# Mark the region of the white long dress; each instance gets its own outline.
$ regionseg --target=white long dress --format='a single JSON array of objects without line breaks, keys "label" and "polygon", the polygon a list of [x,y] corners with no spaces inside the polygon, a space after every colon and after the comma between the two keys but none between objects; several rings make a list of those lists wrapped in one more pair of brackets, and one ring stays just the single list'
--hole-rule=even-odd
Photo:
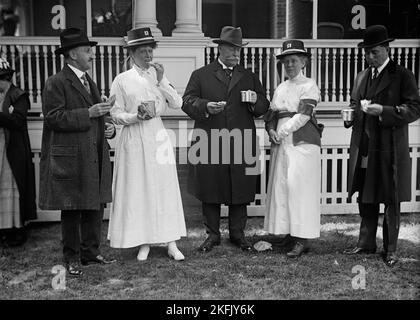
[{"label": "white long dress", "polygon": [[[293,133],[309,121],[309,116],[298,113],[292,117],[279,119],[276,131],[285,130],[289,135],[281,141],[281,145],[271,144],[271,152],[264,229],[273,235],[288,234],[296,237],[309,239],[320,237],[320,186],[321,172],[320,147],[312,144],[303,144],[293,145]],[[320,93],[315,81],[305,77],[301,72],[299,75],[280,84],[275,91],[270,108],[284,111],[297,112],[298,104],[301,99],[309,99],[320,100]]]},{"label": "white long dress", "polygon": [[[168,105],[172,108],[182,108],[182,99],[170,85],[165,76],[159,86],[156,86],[157,80],[155,69],[151,67],[145,71],[135,66],[129,70],[118,75],[113,82],[110,94],[116,94],[116,101],[110,112],[113,120],[117,125],[122,125],[121,133],[117,136],[113,177],[113,200],[110,210],[110,217],[108,235],[111,247],[122,248],[134,247],[143,244],[151,244],[164,243],[177,240],[186,235],[185,221],[172,144],[160,116],[165,110]],[[154,100],[156,107],[156,117],[149,120],[138,120],[137,115],[137,109],[140,102],[147,100]]]}]

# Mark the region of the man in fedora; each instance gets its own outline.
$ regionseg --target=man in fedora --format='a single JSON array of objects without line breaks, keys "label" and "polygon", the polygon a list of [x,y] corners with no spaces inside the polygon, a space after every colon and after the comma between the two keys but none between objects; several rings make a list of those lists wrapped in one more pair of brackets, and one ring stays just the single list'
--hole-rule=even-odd
[{"label": "man in fedora", "polygon": [[413,73],[389,59],[389,43],[394,40],[388,37],[387,29],[381,25],[372,25],[365,30],[363,41],[357,45],[364,49],[368,68],[360,72],[356,77],[352,91],[350,107],[354,109],[354,120],[344,122],[346,128],[352,127],[348,181],[349,198],[358,190],[358,202],[361,219],[359,238],[356,247],[346,250],[345,254],[372,254],[376,252],[376,236],[380,203],[385,204],[383,224],[383,260],[389,266],[395,265],[399,259],[396,254],[400,220],[400,202],[410,200],[411,194],[411,165],[409,153],[408,124],[420,118],[420,100],[415,79]]},{"label": "man in fedora", "polygon": [[82,30],[75,28],[67,28],[60,35],[61,46],[54,53],[64,55],[65,65],[61,71],[47,79],[42,96],[42,108],[44,119],[40,168],[40,188],[39,205],[42,210],[61,210],[62,234],[64,261],[70,275],[79,276],[83,274],[79,264],[79,258],[83,266],[94,263],[107,264],[116,261],[104,258],[100,253],[101,228],[102,224],[104,204],[112,201],[111,194],[111,165],[109,155],[109,146],[107,140],[115,136],[115,126],[106,122],[104,117],[109,111],[112,105],[108,102],[102,102],[97,86],[86,72],[90,69],[93,58],[92,47],[98,43],[89,40]]},{"label": "man in fedora", "polygon": [[[224,26],[221,32],[220,38],[212,41],[218,44],[219,57],[213,62],[193,72],[185,91],[182,108],[195,122],[193,140],[189,153],[190,170],[188,185],[189,192],[201,201],[205,225],[207,229],[208,236],[199,249],[204,252],[208,252],[216,245],[220,244],[220,233],[219,229],[221,204],[229,205],[229,227],[230,241],[245,251],[249,251],[253,249],[246,239],[244,233],[247,217],[247,205],[255,199],[257,180],[257,170],[252,170],[258,165],[258,147],[254,119],[264,114],[268,110],[269,104],[261,83],[255,74],[239,65],[241,50],[247,43],[242,42],[242,29],[229,26]],[[241,99],[241,91],[248,91],[247,96]]]}]

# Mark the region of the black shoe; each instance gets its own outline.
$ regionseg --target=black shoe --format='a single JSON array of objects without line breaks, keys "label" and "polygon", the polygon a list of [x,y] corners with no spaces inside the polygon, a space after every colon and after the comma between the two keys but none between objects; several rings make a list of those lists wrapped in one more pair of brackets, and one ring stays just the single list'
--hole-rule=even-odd
[{"label": "black shoe", "polygon": [[90,259],[81,259],[81,264],[83,265],[100,264],[109,264],[114,263],[118,260],[114,259],[107,259],[101,255],[99,255],[95,257]]},{"label": "black shoe", "polygon": [[308,247],[304,244],[298,241],[297,241],[291,251],[287,252],[287,257],[292,258],[296,258],[302,255],[304,253],[309,251]]},{"label": "black shoe", "polygon": [[83,275],[83,271],[81,270],[80,265],[76,262],[69,262],[67,263],[66,264],[66,268],[67,272],[70,276],[74,276],[76,277],[81,276]]},{"label": "black shoe", "polygon": [[207,237],[207,239],[202,243],[198,249],[199,251],[207,253],[208,252],[212,250],[214,246],[220,245],[220,239],[217,240],[217,239],[211,237]]},{"label": "black shoe", "polygon": [[366,254],[375,254],[376,252],[376,248],[372,249],[360,248],[362,247],[355,246],[357,247],[347,249],[343,251],[345,252],[342,253],[349,255]]},{"label": "black shoe", "polygon": [[243,237],[241,238],[231,238],[230,241],[232,243],[241,249],[241,250],[246,251],[252,251],[253,249],[250,243]]},{"label": "black shoe", "polygon": [[388,267],[393,267],[399,260],[398,256],[394,253],[384,253],[383,258],[383,259],[385,263]]}]

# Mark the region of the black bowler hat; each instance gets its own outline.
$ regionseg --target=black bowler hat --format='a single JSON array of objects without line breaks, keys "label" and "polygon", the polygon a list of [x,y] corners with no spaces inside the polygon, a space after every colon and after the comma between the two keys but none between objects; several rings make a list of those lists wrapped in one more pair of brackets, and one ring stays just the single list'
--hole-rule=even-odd
[{"label": "black bowler hat", "polygon": [[0,57],[0,78],[1,78],[5,76],[11,76],[15,71],[12,69],[11,69],[10,65],[6,59],[2,57]]},{"label": "black bowler hat", "polygon": [[220,38],[218,39],[213,40],[214,43],[221,44],[227,44],[232,45],[237,47],[241,47],[245,46],[249,43],[248,42],[244,43],[242,41],[242,32],[240,27],[235,28],[231,26],[226,26],[222,28]]},{"label": "black bowler hat", "polygon": [[137,46],[149,44],[155,44],[159,41],[155,41],[151,32],[150,28],[146,27],[144,28],[140,28],[129,30],[127,33],[126,45],[124,45],[124,48],[132,47]]},{"label": "black bowler hat", "polygon": [[358,43],[358,47],[364,48],[368,48],[377,46],[383,44],[388,43],[395,40],[394,38],[388,38],[388,32],[385,26],[381,25],[373,25],[366,28],[366,29],[364,33],[363,42]]},{"label": "black bowler hat", "polygon": [[309,56],[311,54],[304,49],[304,44],[301,40],[297,40],[293,39],[291,40],[287,40],[283,42],[281,52],[275,54],[277,58],[281,58],[288,55],[297,54]]},{"label": "black bowler hat", "polygon": [[89,40],[85,32],[80,29],[76,28],[67,28],[60,33],[60,37],[61,47],[55,50],[55,54],[62,54],[71,49],[81,46],[96,46],[97,42]]}]

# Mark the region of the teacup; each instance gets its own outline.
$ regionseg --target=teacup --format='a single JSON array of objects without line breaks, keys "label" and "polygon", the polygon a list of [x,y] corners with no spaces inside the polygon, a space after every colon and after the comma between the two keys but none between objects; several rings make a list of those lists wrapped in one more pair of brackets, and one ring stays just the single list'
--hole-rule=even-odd
[{"label": "teacup", "polygon": [[252,98],[256,96],[256,94],[254,91],[250,90],[247,90],[245,91],[241,91],[241,101],[244,102],[253,102]]},{"label": "teacup", "polygon": [[352,121],[354,118],[354,110],[350,108],[346,108],[341,111],[342,117],[343,120],[346,121]]}]

